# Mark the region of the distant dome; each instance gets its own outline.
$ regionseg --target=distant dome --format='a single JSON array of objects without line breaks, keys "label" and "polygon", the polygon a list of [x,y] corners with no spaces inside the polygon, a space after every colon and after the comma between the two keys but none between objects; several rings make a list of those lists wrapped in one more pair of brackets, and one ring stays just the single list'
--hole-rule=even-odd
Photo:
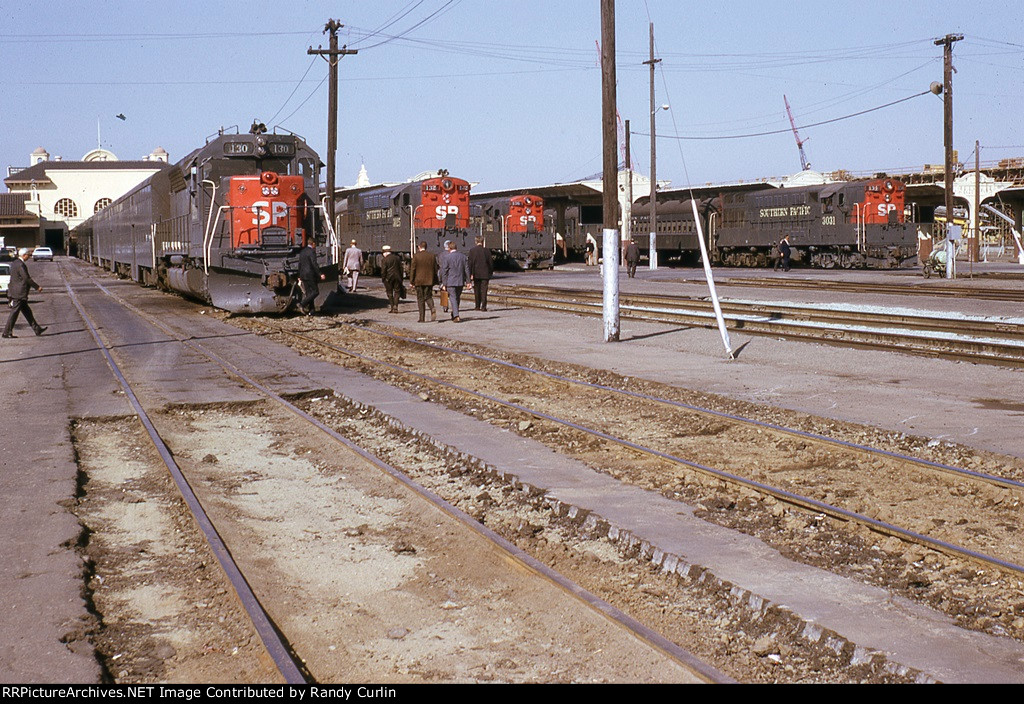
[{"label": "distant dome", "polygon": [[364,163],[361,168],[357,177],[356,187],[363,187],[371,185],[368,176],[368,174]]},{"label": "distant dome", "polygon": [[117,161],[118,159],[113,153],[107,150],[98,148],[87,153],[82,157],[81,161],[85,162],[106,161]]},{"label": "distant dome", "polygon": [[33,155],[41,155],[48,154],[48,152],[41,146],[32,152]]},{"label": "distant dome", "polygon": [[143,161],[160,161],[165,163],[169,161],[169,156],[167,151],[161,147],[157,146],[147,157],[144,157]]},{"label": "distant dome", "polygon": [[832,181],[819,171],[805,170],[784,178],[781,186],[790,188],[808,186],[821,185]]},{"label": "distant dome", "polygon": [[34,165],[49,160],[50,156],[48,152],[42,147],[35,149],[30,156],[30,165]]}]

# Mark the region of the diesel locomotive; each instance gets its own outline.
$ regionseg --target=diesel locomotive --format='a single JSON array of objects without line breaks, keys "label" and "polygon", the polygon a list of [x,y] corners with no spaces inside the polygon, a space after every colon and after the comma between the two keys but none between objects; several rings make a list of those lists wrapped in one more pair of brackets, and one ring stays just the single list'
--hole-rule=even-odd
[{"label": "diesel locomotive", "polygon": [[[713,264],[754,267],[769,265],[780,240],[788,235],[794,261],[821,268],[896,268],[917,259],[917,234],[905,215],[905,184],[897,179],[878,178],[866,181],[839,182],[789,188],[769,188],[727,193],[698,203],[698,214]],[[686,199],[658,198],[657,243],[659,257],[696,260],[699,254],[692,204]],[[638,202],[633,211],[632,232],[640,238],[650,230],[649,198]]]},{"label": "diesel locomotive", "polygon": [[471,203],[471,227],[475,235],[484,237],[484,245],[495,253],[496,262],[511,268],[530,269],[553,268],[553,254],[554,240],[552,227],[545,220],[544,200],[538,196],[523,193],[522,195],[475,199]]},{"label": "diesel locomotive", "polygon": [[364,254],[364,273],[372,273],[379,269],[379,257],[384,245],[390,245],[392,252],[402,254],[407,260],[416,250],[416,241],[426,241],[428,251],[440,253],[447,239],[455,242],[459,250],[465,251],[474,244],[470,224],[470,182],[449,176],[447,171],[441,170],[435,175],[408,183],[371,188],[353,193],[335,203],[338,238],[347,243],[353,239]]},{"label": "diesel locomotive", "polygon": [[300,296],[297,276],[299,250],[309,242],[315,246],[318,265],[327,279],[316,302],[318,308],[329,304],[337,292],[339,245],[319,196],[320,159],[298,134],[270,132],[256,121],[247,134],[223,129],[180,161],[156,173],[76,228],[79,256],[140,283],[179,292],[233,313],[280,313],[293,308]]}]

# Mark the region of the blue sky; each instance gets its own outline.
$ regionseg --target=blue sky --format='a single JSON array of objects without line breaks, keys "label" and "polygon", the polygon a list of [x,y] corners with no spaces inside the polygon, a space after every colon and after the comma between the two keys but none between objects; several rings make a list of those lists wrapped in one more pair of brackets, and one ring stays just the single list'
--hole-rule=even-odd
[{"label": "blue sky", "polygon": [[[1,167],[24,164],[37,146],[74,160],[97,146],[97,120],[102,144],[123,159],[139,158],[162,145],[176,161],[223,125],[246,129],[254,118],[300,133],[324,156],[326,136],[326,63],[307,55],[307,47],[328,44],[322,28],[330,17],[345,23],[340,42],[360,50],[340,63],[338,185],[353,183],[362,162],[374,181],[397,180],[442,167],[489,190],[568,181],[597,172],[601,164],[601,78],[595,41],[601,37],[598,0],[404,0],[368,2],[120,2],[0,2]],[[648,21],[654,21],[660,67],[656,76],[657,103],[672,106],[658,115],[658,175],[678,186],[785,175],[801,168],[792,133],[717,140],[721,137],[789,129],[782,97],[787,95],[799,126],[830,120],[915,95],[942,78],[941,48],[931,42],[949,32],[966,35],[954,49],[955,149],[973,164],[974,141],[981,140],[983,161],[1024,155],[1024,9],[1016,3],[919,1],[842,3],[751,1],[617,0],[618,111],[632,125],[634,164],[649,173]],[[942,100],[926,95],[857,117],[800,131],[815,169],[864,172],[942,163]],[[717,139],[676,140],[671,135]]]}]

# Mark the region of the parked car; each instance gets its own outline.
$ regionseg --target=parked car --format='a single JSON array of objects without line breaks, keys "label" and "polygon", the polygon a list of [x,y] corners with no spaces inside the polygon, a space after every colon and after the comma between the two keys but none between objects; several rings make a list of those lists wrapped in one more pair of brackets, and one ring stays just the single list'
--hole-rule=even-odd
[{"label": "parked car", "polygon": [[32,257],[33,261],[38,261],[42,260],[53,261],[53,253],[51,248],[47,247],[36,247],[33,252]]},{"label": "parked car", "polygon": [[10,265],[5,263],[0,263],[0,293],[7,297],[8,288],[10,283]]}]

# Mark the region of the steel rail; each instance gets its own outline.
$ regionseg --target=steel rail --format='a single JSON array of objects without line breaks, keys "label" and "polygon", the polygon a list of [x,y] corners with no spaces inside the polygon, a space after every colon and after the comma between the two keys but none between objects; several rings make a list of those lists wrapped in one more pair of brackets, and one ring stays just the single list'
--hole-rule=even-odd
[{"label": "steel rail", "polygon": [[688,467],[704,474],[766,494],[786,503],[827,515],[840,520],[849,520],[885,534],[927,546],[945,554],[972,560],[990,567],[995,567],[1019,577],[1024,574],[1024,566],[916,532],[846,509],[760,482],[704,465],[664,452],[555,416],[470,389],[381,360],[297,333],[288,334],[323,348],[412,377],[421,381],[487,401],[539,419],[562,425],[615,444],[677,464]]},{"label": "steel rail", "polygon": [[527,570],[548,580],[589,607],[679,663],[694,670],[698,675],[713,683],[735,683],[735,680],[700,660],[683,648],[557,572],[433,492],[419,484],[402,472],[351,441],[270,389],[231,363],[193,339],[180,337],[176,332],[118,296],[94,279],[94,285],[121,305],[131,310],[178,342],[215,362],[231,374],[260,392],[273,401],[326,434],[334,440],[372,464],[465,526],[504,551]]},{"label": "steel rail", "polygon": [[150,418],[111,354],[110,348],[105,342],[64,275],[63,264],[60,270],[70,298],[92,336],[112,373],[118,382],[172,477],[184,501],[233,587],[238,598],[272,660],[287,684],[305,684],[310,682],[303,667],[293,653],[292,649],[261,604],[203,506],[175,460],[172,453],[159,434]]},{"label": "steel rail", "polygon": [[[578,379],[435,343],[410,338],[388,331],[374,329],[355,323],[339,321],[340,325],[401,341],[405,343],[454,354],[542,376],[553,380],[608,392],[706,415],[766,429],[822,444],[838,446],[872,455],[880,456],[923,468],[953,475],[959,478],[974,480],[1007,489],[1024,489],[1024,482],[1005,477],[972,470],[826,436],[820,434],[788,427],[735,414],[731,414],[674,400]],[[274,326],[277,331],[287,334],[292,332]]]},{"label": "steel rail", "polygon": [[[722,307],[740,319],[768,319],[772,321],[785,321],[795,317],[802,322],[835,322],[847,326],[864,326],[879,325],[933,333],[938,332],[957,334],[969,333],[979,337],[999,336],[1006,340],[1024,340],[1024,323],[975,317],[954,318],[946,314],[927,315],[914,313],[897,313],[868,310],[861,308],[838,308],[812,304],[773,303],[732,299],[722,301]],[[640,310],[647,308],[687,311],[705,311],[709,306],[705,297],[698,298],[656,294],[622,294],[622,303]],[[562,288],[517,286],[513,287],[496,287],[501,295],[509,292],[545,297],[554,294],[556,300],[568,297],[589,301],[598,299],[601,293],[594,291]]]},{"label": "steel rail", "polygon": [[[752,288],[774,288],[807,289],[819,291],[860,293],[884,295],[926,295],[934,297],[991,300],[1017,302],[1024,301],[1024,290],[1016,289],[976,287],[970,288],[926,283],[902,284],[843,281],[820,279],[801,279],[751,278],[733,277],[718,283],[719,286],[726,286]],[[683,282],[703,285],[703,280],[685,281]]]},{"label": "steel rail", "polygon": [[[734,305],[727,315],[727,323],[732,329],[750,333],[792,339],[841,344],[947,358],[1018,367],[1024,360],[1024,342],[991,338],[963,338],[947,330],[941,338],[910,330],[859,327],[847,321],[839,325],[823,322],[787,319],[781,310],[759,315],[736,310]],[[498,290],[491,296],[510,305],[518,305],[591,316],[600,315],[599,304],[596,299],[587,300],[587,294],[576,291],[566,294],[580,300],[570,302],[558,297],[536,297],[529,294],[509,293]],[[709,311],[693,309],[687,311],[668,308],[646,308],[624,301],[620,309],[622,317],[665,324],[713,327],[713,317]],[[1014,334],[1023,335],[1024,331],[1013,329]]]}]

